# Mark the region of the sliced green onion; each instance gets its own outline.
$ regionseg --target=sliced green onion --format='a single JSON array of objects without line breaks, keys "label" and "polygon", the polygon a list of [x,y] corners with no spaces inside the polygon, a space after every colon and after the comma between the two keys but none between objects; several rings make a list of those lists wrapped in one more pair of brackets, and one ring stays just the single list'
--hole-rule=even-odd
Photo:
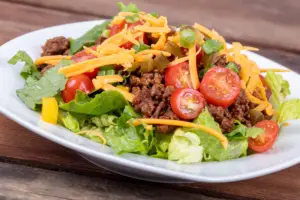
[{"label": "sliced green onion", "polygon": [[196,36],[195,31],[189,28],[184,28],[184,29],[180,31],[180,44],[181,46],[186,48],[190,48],[195,44]]},{"label": "sliced green onion", "polygon": [[129,23],[134,23],[139,21],[139,15],[137,14],[135,14],[131,16],[126,16],[125,19],[126,22]]},{"label": "sliced green onion", "polygon": [[134,45],[133,48],[136,52],[137,53],[144,50],[150,49],[150,46],[147,45],[143,43],[139,44],[141,45]]},{"label": "sliced green onion", "polygon": [[236,73],[239,73],[239,70],[236,64],[232,62],[229,62],[225,67],[229,69],[230,69]]},{"label": "sliced green onion", "polygon": [[115,75],[115,70],[113,65],[109,65],[107,66],[101,67],[97,75],[100,76],[111,75]]},{"label": "sliced green onion", "polygon": [[124,3],[120,2],[119,1],[118,6],[121,12],[127,12],[138,13],[141,11],[137,8],[136,4],[129,3],[126,7],[126,5]]},{"label": "sliced green onion", "polygon": [[210,54],[218,52],[222,49],[224,48],[223,45],[223,44],[216,40],[213,40],[209,39],[211,40],[206,40],[202,46],[203,49],[206,54]]},{"label": "sliced green onion", "polygon": [[110,35],[110,30],[106,29],[102,32],[102,36],[106,38],[108,38]]},{"label": "sliced green onion", "polygon": [[158,18],[159,16],[157,12],[154,12],[150,13],[153,17]]}]

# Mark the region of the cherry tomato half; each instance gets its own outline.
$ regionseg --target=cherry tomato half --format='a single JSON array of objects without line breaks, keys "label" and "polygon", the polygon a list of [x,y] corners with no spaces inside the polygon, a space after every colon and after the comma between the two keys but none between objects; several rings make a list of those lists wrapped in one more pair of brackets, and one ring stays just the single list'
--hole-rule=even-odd
[{"label": "cherry tomato half", "polygon": [[[87,54],[85,50],[83,50],[79,52],[72,56],[71,60],[74,60],[75,63],[80,62],[91,59],[96,58],[97,57],[91,54]],[[99,69],[100,68],[97,68],[93,70],[94,71],[83,73],[86,75],[90,78],[92,79],[96,77],[98,73]],[[91,48],[92,50],[96,50],[96,46],[91,46],[93,47],[88,47]]]},{"label": "cherry tomato half", "polygon": [[201,112],[205,105],[205,100],[201,93],[199,91],[189,88],[179,88],[181,89],[177,89],[172,93],[170,101],[172,111],[182,119],[185,120],[190,120],[196,118]]},{"label": "cherry tomato half", "polygon": [[222,67],[213,67],[212,69],[208,70],[208,71],[204,76],[200,85],[200,91],[204,96],[209,103],[219,106],[227,107],[234,103],[235,101],[238,97],[239,96],[241,87],[240,86],[240,79],[238,75],[230,69]]},{"label": "cherry tomato half", "polygon": [[272,94],[272,92],[269,86],[265,80],[265,78],[261,75],[259,75],[261,81],[265,89],[266,93],[267,100],[268,99],[269,99]]},{"label": "cherry tomato half", "polygon": [[279,127],[276,122],[275,122],[271,120],[265,120],[257,123],[255,126],[264,130],[264,134],[259,136],[256,138],[255,139],[251,138],[248,139],[248,144],[249,148],[256,152],[260,153],[264,152],[268,150],[272,147],[275,142],[279,132]]},{"label": "cherry tomato half", "polygon": [[168,85],[172,85],[177,88],[192,88],[192,84],[189,70],[189,66],[188,62],[183,62],[175,65],[169,66],[166,68],[165,75],[165,84]]},{"label": "cherry tomato half", "polygon": [[75,98],[76,92],[78,90],[79,90],[86,93],[87,94],[91,93],[94,89],[94,86],[91,79],[87,76],[83,74],[75,76],[74,76],[69,79],[68,80],[66,84],[65,88],[62,92],[62,94],[61,94],[65,103],[67,103],[71,101]]}]

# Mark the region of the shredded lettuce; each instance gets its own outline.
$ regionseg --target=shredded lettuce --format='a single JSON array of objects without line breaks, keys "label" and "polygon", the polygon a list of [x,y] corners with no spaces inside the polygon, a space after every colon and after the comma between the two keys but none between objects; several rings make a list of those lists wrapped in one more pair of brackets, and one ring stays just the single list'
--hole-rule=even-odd
[{"label": "shredded lettuce", "polygon": [[83,46],[90,46],[94,45],[95,42],[101,35],[106,29],[110,21],[105,21],[104,23],[95,26],[78,39],[71,39],[70,42],[70,54],[72,55],[76,53],[81,50],[82,50]]},{"label": "shredded lettuce", "polygon": [[64,103],[59,106],[61,109],[72,112],[77,113],[91,115],[95,115],[99,116],[107,113],[124,109],[124,108],[127,103],[122,94],[116,91],[104,91],[99,94],[95,95],[95,97],[91,98],[83,92],[77,90],[76,94],[75,99],[71,101],[68,103]]},{"label": "shredded lettuce", "polygon": [[272,92],[272,94],[270,98],[270,101],[272,105],[275,110],[278,110],[281,104],[290,93],[289,85],[288,81],[284,80],[282,76],[282,75],[274,73],[273,71],[268,71],[265,77],[265,80],[269,86]]},{"label": "shredded lettuce", "polygon": [[17,94],[20,99],[30,108],[34,110],[36,110],[40,107],[41,103],[41,99],[44,97],[52,97],[56,95],[65,88],[65,85],[67,81],[67,78],[63,75],[58,73],[59,68],[73,63],[73,61],[66,60],[62,60],[59,64],[52,68],[46,71],[43,77],[39,80],[33,79],[32,77],[28,77],[25,83],[25,87],[16,91]]},{"label": "shredded lettuce", "polygon": [[156,134],[155,149],[155,153],[151,156],[158,158],[163,158],[168,159],[168,152],[170,141],[171,143],[172,134]]},{"label": "shredded lettuce", "polygon": [[7,62],[10,64],[14,65],[18,63],[19,62],[24,62],[24,66],[20,73],[21,77],[26,80],[29,76],[30,77],[37,80],[40,79],[40,73],[37,68],[35,64],[29,55],[24,51],[18,51],[15,56],[14,56]]},{"label": "shredded lettuce", "polygon": [[91,118],[91,122],[97,126],[98,128],[109,127],[107,126],[115,125],[117,123],[118,117],[114,115],[113,115],[104,114],[100,116],[96,116]]},{"label": "shredded lettuce", "polygon": [[[191,132],[197,134],[200,139],[201,143],[204,148],[204,155],[203,160],[208,161],[220,161],[233,159],[245,156],[247,155],[248,143],[248,139],[230,139],[229,137],[229,144],[227,148],[225,150],[224,148],[219,140],[215,137],[205,132],[198,129],[184,129],[184,131],[189,132]],[[194,121],[194,123],[201,124],[208,127],[212,128],[219,132],[221,132],[221,130],[218,123],[214,121],[214,119],[209,112],[207,108],[206,107]]]},{"label": "shredded lettuce", "polygon": [[68,112],[61,111],[59,114],[59,120],[60,124],[61,124],[68,129],[73,132],[79,132],[80,130],[80,126],[78,120]]},{"label": "shredded lettuce", "polygon": [[239,122],[240,121],[235,121],[235,124],[233,129],[230,133],[226,134],[227,137],[231,139],[248,139],[250,137],[254,139],[259,135],[264,133],[263,129],[255,127],[253,127],[249,128]]},{"label": "shredded lettuce", "polygon": [[168,154],[168,159],[171,160],[177,161],[179,163],[194,163],[201,162],[203,157],[203,148],[200,144],[200,140],[198,136],[194,133],[190,132],[185,132],[181,129],[177,129],[172,137],[171,141],[169,145]]},{"label": "shredded lettuce", "polygon": [[277,122],[280,123],[281,123],[288,120],[300,119],[300,99],[290,99],[292,100],[287,100],[281,104],[280,109],[279,107]]}]

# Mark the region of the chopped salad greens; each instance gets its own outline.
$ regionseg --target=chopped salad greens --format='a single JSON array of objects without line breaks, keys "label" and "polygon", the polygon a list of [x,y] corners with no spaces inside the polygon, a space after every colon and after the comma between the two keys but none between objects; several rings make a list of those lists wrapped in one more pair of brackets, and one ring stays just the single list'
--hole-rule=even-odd
[{"label": "chopped salad greens", "polygon": [[127,5],[118,2],[120,11],[114,18],[94,27],[78,38],[55,37],[43,44],[42,56],[34,61],[26,52],[20,51],[8,62],[13,65],[21,62],[25,64],[20,74],[25,81],[25,86],[15,92],[28,108],[40,112],[43,121],[63,126],[74,133],[96,142],[110,146],[117,154],[132,153],[170,160],[180,163],[195,163],[236,159],[254,152],[261,153],[271,149],[279,135],[279,126],[287,120],[300,119],[300,99],[286,99],[290,92],[288,81],[273,69],[262,76],[259,67],[243,54],[242,50],[258,50],[252,47],[244,46],[236,42],[231,47],[227,46],[224,38],[215,31],[196,23],[192,26],[185,25],[177,28],[169,25],[167,18],[155,12],[149,13],[143,12],[133,3]]}]

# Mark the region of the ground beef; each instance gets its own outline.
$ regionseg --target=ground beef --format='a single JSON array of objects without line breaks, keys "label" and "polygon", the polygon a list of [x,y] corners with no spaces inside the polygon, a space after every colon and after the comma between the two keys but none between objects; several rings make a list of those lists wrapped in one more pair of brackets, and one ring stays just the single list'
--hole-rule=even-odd
[{"label": "ground beef", "polygon": [[41,56],[62,55],[65,54],[68,50],[70,46],[70,40],[62,36],[60,36],[47,40],[46,42],[42,47],[43,52],[42,52]]},{"label": "ground beef", "polygon": [[218,66],[225,67],[227,64],[227,60],[226,55],[222,54],[224,55],[218,55],[213,62],[213,65]]},{"label": "ground beef", "polygon": [[[135,95],[133,102],[133,104],[135,111],[142,113],[143,117],[149,118],[172,119],[179,119],[172,111],[170,107],[169,99],[171,94],[174,90],[174,86],[165,86],[164,83],[163,72],[155,71],[154,72],[135,74],[137,75],[131,75],[129,82],[129,87],[131,88],[131,92]],[[174,130],[177,127],[170,126],[160,125],[156,127],[158,132],[163,133],[168,133]]]},{"label": "ground beef", "polygon": [[224,108],[220,106],[216,106],[211,104],[208,104],[208,108],[210,112],[216,121],[219,123],[222,130],[225,133],[231,132],[234,125],[234,121],[237,120],[244,124],[248,127],[251,127],[252,125],[249,112],[253,107],[252,103],[249,100],[245,94],[244,91],[241,91],[239,96],[237,100],[230,106],[228,108]]}]

